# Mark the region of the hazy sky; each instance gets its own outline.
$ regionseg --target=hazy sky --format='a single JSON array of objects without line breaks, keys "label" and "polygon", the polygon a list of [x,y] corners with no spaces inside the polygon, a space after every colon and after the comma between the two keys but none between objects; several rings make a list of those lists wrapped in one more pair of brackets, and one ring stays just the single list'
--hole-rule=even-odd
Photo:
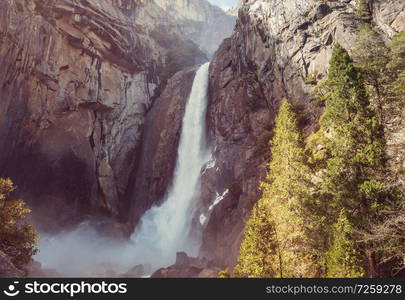
[{"label": "hazy sky", "polygon": [[231,7],[235,6],[238,1],[239,0],[208,0],[212,3],[216,5],[226,9]]}]

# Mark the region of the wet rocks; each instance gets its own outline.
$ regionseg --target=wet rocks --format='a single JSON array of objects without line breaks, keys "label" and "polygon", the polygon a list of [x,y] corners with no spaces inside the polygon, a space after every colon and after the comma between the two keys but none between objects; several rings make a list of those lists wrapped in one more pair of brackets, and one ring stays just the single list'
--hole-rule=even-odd
[{"label": "wet rocks", "polygon": [[133,187],[129,192],[129,197],[132,201],[129,211],[131,215],[130,219],[135,225],[143,213],[153,205],[162,201],[173,176],[175,166],[177,157],[177,150],[179,142],[183,116],[184,116],[185,107],[194,79],[196,71],[195,67],[180,72],[173,76],[168,82],[166,87],[155,101],[155,103],[148,113],[145,121],[144,138],[139,151],[138,166],[131,178]]}]

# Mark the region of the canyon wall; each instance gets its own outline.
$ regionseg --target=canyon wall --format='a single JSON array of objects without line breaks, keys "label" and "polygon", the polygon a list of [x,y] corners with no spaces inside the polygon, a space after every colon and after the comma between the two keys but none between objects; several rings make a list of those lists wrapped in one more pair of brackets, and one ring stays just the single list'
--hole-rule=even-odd
[{"label": "canyon wall", "polygon": [[[358,1],[350,0],[323,1],[315,0],[241,0],[235,27],[235,19],[204,0],[90,0],[82,1],[60,0],[11,0],[0,2],[0,141],[0,176],[12,178],[18,188],[18,193],[34,210],[34,221],[41,230],[52,230],[76,224],[89,215],[106,216],[116,226],[128,234],[145,211],[162,199],[172,178],[185,104],[191,88],[197,66],[214,53],[210,68],[209,104],[207,116],[209,141],[214,155],[202,174],[202,199],[193,225],[204,228],[201,256],[210,259],[217,266],[231,266],[236,262],[245,222],[260,194],[259,183],[266,175],[266,164],[271,158],[267,150],[280,100],[287,97],[301,113],[300,124],[307,135],[313,131],[320,111],[312,96],[313,85],[326,76],[334,42],[338,42],[349,51],[353,48],[359,27],[366,21],[370,22],[386,40],[404,29],[405,5],[401,0],[384,1],[380,0],[368,1],[366,16],[357,17]],[[404,165],[403,116],[395,116],[387,136],[390,157]],[[216,47],[234,28],[233,34]]]},{"label": "canyon wall", "polygon": [[[204,232],[204,238],[201,255],[213,260],[218,266],[227,266],[235,264],[243,234],[244,223],[249,216],[251,208],[260,195],[259,182],[265,178],[266,164],[270,158],[266,150],[271,137],[278,106],[282,98],[288,98],[301,113],[300,125],[307,135],[314,130],[314,125],[320,113],[319,109],[312,99],[312,90],[315,83],[326,76],[333,45],[337,42],[350,51],[353,49],[359,26],[369,20],[387,41],[394,33],[405,30],[404,14],[405,4],[401,0],[385,1],[368,1],[366,16],[357,17],[358,2],[347,0],[333,1],[301,0],[243,0],[233,35],[224,41],[212,60],[210,72],[210,100],[208,118],[210,139],[214,150],[213,160],[216,165],[203,175],[204,202],[208,205],[221,194],[226,192],[221,202],[215,206]],[[397,145],[404,145],[403,116],[395,116],[396,129],[387,137],[392,149],[402,149]],[[404,161],[404,152],[397,152],[392,155],[403,165]]]},{"label": "canyon wall", "polygon": [[139,164],[134,175],[132,188],[130,192],[130,198],[132,199],[131,214],[130,221],[135,225],[146,210],[163,200],[172,179],[177,157],[177,151],[180,139],[180,135],[185,107],[194,79],[196,68],[193,67],[179,72],[170,79],[165,88],[147,115],[145,123],[145,128],[139,156]]},{"label": "canyon wall", "polygon": [[0,124],[0,176],[11,177],[18,187],[19,194],[34,210],[35,222],[49,229],[76,223],[88,215],[103,215],[126,222],[129,216],[128,209],[132,202],[131,195],[142,136],[146,114],[166,86],[169,78],[179,70],[206,62],[206,55],[182,33],[181,29],[154,1],[132,1],[110,0],[106,1],[30,0],[13,0],[0,3]]},{"label": "canyon wall", "polygon": [[236,18],[234,15],[227,14],[223,10],[207,1],[195,0],[155,0],[155,2],[171,16],[180,27],[187,37],[199,45],[201,50],[205,52],[208,56],[212,56],[217,49],[219,45],[225,37],[229,37],[232,33]]}]

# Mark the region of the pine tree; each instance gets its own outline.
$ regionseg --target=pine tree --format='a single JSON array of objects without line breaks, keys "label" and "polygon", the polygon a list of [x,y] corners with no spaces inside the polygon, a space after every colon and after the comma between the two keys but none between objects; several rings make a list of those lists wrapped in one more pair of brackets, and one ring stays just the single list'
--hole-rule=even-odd
[{"label": "pine tree", "polygon": [[384,167],[385,160],[384,137],[382,128],[377,119],[374,112],[369,108],[369,101],[360,72],[354,67],[353,62],[346,50],[339,45],[336,45],[331,59],[328,79],[325,83],[325,92],[322,97],[325,101],[325,110],[320,122],[322,131],[326,138],[327,165],[323,178],[323,192],[329,195],[333,200],[333,204],[361,212],[363,208],[367,208],[372,205],[361,193],[363,185],[378,187],[378,183],[370,180],[378,170]]},{"label": "pine tree", "polygon": [[388,72],[387,67],[389,60],[389,50],[380,36],[373,28],[370,24],[366,23],[361,26],[356,42],[353,57],[357,67],[361,70],[362,75],[366,84],[371,87],[370,92],[371,95],[374,100],[372,103],[378,112],[381,122],[384,122],[384,107],[387,101],[388,85],[392,79],[391,72]]},{"label": "pine tree", "polygon": [[370,19],[370,8],[367,0],[358,0],[358,7],[357,11],[355,15],[360,18],[362,18],[367,21]]},{"label": "pine tree", "polygon": [[291,106],[285,99],[280,107],[279,115],[276,120],[275,133],[271,143],[272,157],[269,167],[267,182],[262,184],[263,195],[253,210],[252,216],[247,224],[244,241],[242,243],[238,266],[236,269],[238,274],[250,277],[311,277],[319,274],[319,252],[317,248],[320,242],[316,240],[317,232],[317,224],[307,207],[309,201],[310,169],[306,166],[304,152],[296,118]]},{"label": "pine tree", "polygon": [[[323,136],[323,142],[324,160],[320,174],[321,182],[319,187],[321,200],[327,208],[326,213],[330,222],[330,248],[329,252],[334,254],[328,258],[334,257],[332,261],[327,261],[328,270],[335,270],[338,266],[331,267],[336,263],[345,266],[350,272],[345,275],[358,277],[361,273],[362,263],[359,259],[354,236],[350,231],[354,231],[367,228],[371,219],[377,217],[381,210],[385,198],[380,196],[384,189],[383,183],[378,180],[384,169],[385,155],[383,130],[370,106],[369,100],[361,74],[344,48],[336,44],[331,58],[328,78],[323,84],[321,97],[325,103],[325,110],[320,121],[321,128],[317,135]],[[327,276],[343,275],[341,273],[334,271]],[[349,247],[353,247],[353,251],[339,251]],[[344,211],[340,215],[336,213]]]},{"label": "pine tree", "polygon": [[276,240],[273,226],[270,215],[269,208],[265,199],[260,199],[253,208],[251,216],[247,222],[245,227],[244,238],[241,245],[238,263],[235,267],[234,272],[234,277],[261,278],[269,278],[277,276],[277,269],[274,269],[272,262],[274,261],[278,261]]},{"label": "pine tree", "polygon": [[30,212],[30,211],[22,200],[18,200],[10,199],[10,195],[16,189],[10,179],[4,179],[0,178],[0,250],[9,256],[16,267],[20,269],[24,269],[25,265],[31,261],[32,257],[37,251],[36,245],[38,241],[38,235],[31,225],[23,221]]},{"label": "pine tree", "polygon": [[320,242],[315,239],[317,235],[317,226],[312,214],[307,208],[311,201],[309,187],[311,183],[311,172],[307,165],[301,136],[291,104],[284,100],[281,106],[276,122],[275,134],[271,144],[272,160],[269,165],[268,183],[264,183],[264,190],[263,197],[268,201],[276,235],[280,260],[279,273],[280,277],[313,277],[319,272],[317,248]]},{"label": "pine tree", "polygon": [[384,123],[390,114],[396,113],[401,110],[405,100],[405,32],[397,33],[390,42],[386,45],[379,34],[373,28],[370,24],[364,24],[360,29],[353,53],[353,57],[357,66],[360,70],[369,89],[373,107],[377,110],[381,123]]},{"label": "pine tree", "polygon": [[400,108],[403,108],[405,101],[405,32],[400,32],[393,37],[392,41],[388,45],[389,51],[389,62],[387,66],[388,71],[392,76],[392,81],[388,84],[389,94],[388,98],[392,101],[396,102]]},{"label": "pine tree", "polygon": [[345,211],[341,210],[337,220],[333,227],[332,234],[333,242],[329,250],[326,255],[327,259],[327,276],[334,278],[356,278],[364,276],[364,271],[362,267],[363,262],[361,255],[358,250],[353,238],[353,228],[351,223],[346,216]]}]

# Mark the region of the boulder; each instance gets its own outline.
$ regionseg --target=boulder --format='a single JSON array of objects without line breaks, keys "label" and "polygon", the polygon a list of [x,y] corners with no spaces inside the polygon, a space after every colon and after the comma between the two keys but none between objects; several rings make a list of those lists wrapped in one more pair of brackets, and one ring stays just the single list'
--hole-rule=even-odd
[{"label": "boulder", "polygon": [[211,266],[207,259],[203,258],[199,258],[189,257],[185,252],[179,252],[176,256],[176,263],[171,266],[166,268],[162,268],[153,273],[151,277],[154,278],[215,278],[220,270],[221,269]]}]

